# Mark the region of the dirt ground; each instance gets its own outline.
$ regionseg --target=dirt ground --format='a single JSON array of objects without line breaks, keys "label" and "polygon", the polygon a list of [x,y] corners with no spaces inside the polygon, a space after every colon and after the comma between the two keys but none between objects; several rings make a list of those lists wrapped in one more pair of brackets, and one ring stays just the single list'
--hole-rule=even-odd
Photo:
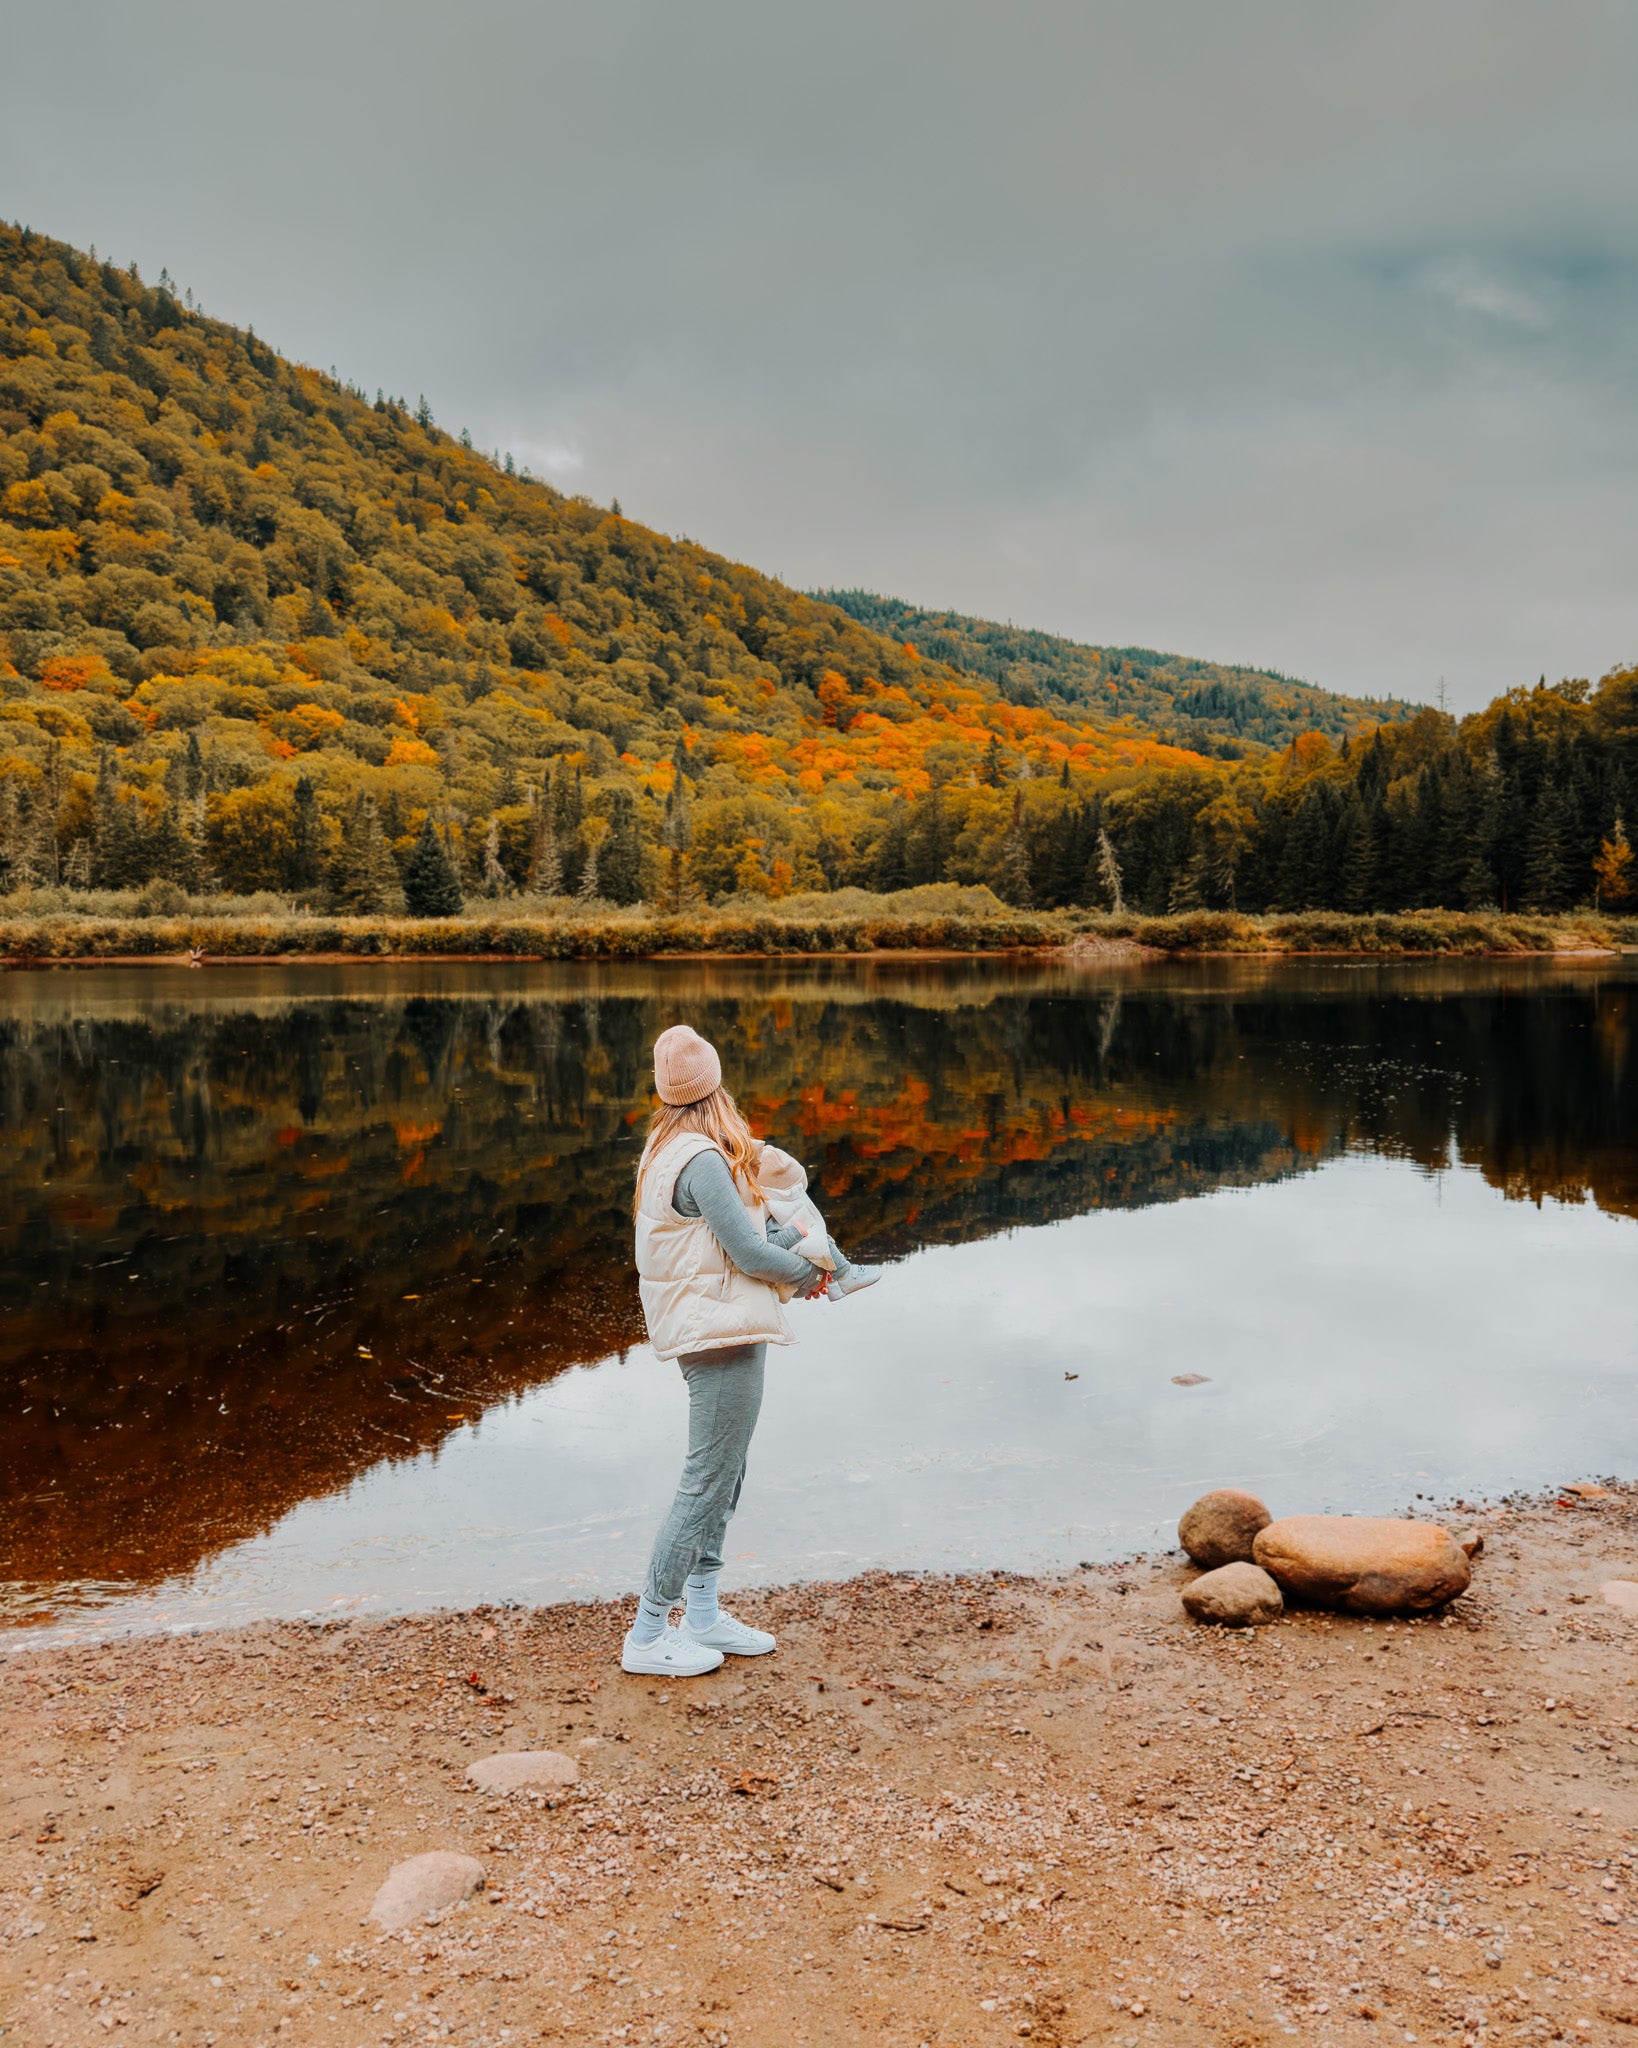
[{"label": "dirt ground", "polygon": [[[1194,1629],[1181,1614],[1181,1558],[1080,1570],[1059,1581],[901,1574],[745,1596],[735,1609],[781,1634],[779,1654],[670,1688],[616,1669],[624,1612],[604,1604],[252,1630],[14,1655],[0,1703],[0,2032],[39,2048],[93,2042],[778,2044],[1160,2043],[1638,2041],[1638,1623],[1602,1597],[1605,1580],[1638,1577],[1638,1488],[1446,1517],[1486,1530],[1471,1592],[1440,1617],[1389,1625],[1298,1612],[1253,1636]],[[435,1847],[479,1857],[486,1889],[438,1920],[386,1937],[365,1916],[392,1863]],[[582,1765],[576,1787],[495,1800],[464,1786],[474,1757],[533,1745],[568,1750]]]}]

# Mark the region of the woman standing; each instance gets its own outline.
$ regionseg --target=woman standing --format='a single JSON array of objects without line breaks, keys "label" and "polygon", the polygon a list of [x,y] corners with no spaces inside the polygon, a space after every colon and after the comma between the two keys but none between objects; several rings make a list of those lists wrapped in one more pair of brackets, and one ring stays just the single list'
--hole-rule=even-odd
[{"label": "woman standing", "polygon": [[[687,1384],[690,1408],[688,1453],[675,1499],[657,1537],[637,1615],[623,1645],[622,1669],[634,1673],[682,1678],[715,1670],[726,1655],[757,1656],[774,1651],[775,1637],[740,1623],[717,1606],[717,1586],[727,1525],[737,1505],[762,1397],[766,1347],[795,1341],[782,1304],[796,1295],[821,1292],[829,1276],[771,1237],[756,1166],[762,1149],[724,1087],[717,1050],[685,1025],[667,1029],[654,1045],[656,1109],[638,1170],[634,1209],[641,1298],[651,1342],[661,1358],[676,1358]],[[670,1609],[686,1594],[686,1614],[680,1627],[669,1626]]]}]

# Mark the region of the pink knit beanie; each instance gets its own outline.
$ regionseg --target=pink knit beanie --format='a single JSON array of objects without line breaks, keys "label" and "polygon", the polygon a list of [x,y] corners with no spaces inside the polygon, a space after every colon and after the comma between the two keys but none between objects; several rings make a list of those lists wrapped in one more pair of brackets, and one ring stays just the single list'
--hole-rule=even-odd
[{"label": "pink knit beanie", "polygon": [[661,1033],[654,1046],[655,1088],[662,1102],[671,1106],[686,1106],[700,1101],[721,1086],[721,1063],[715,1048],[687,1025],[676,1025]]}]

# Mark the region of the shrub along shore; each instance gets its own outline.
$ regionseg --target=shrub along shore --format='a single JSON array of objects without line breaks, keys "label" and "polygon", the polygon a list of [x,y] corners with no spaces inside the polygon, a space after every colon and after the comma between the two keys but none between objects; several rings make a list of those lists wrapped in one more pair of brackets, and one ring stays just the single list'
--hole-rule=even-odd
[{"label": "shrub along shore", "polygon": [[1312,911],[1261,915],[1199,911],[1161,916],[894,907],[890,898],[827,912],[810,898],[789,907],[773,904],[683,911],[567,905],[527,910],[506,908],[442,918],[327,916],[290,908],[182,908],[169,911],[0,911],[0,961],[11,965],[157,959],[431,958],[614,959],[722,954],[742,957],[913,952],[979,954],[1058,952],[1069,958],[1247,954],[1411,956],[1542,955],[1638,949],[1638,919],[1579,913],[1548,916],[1434,911],[1366,915]]}]

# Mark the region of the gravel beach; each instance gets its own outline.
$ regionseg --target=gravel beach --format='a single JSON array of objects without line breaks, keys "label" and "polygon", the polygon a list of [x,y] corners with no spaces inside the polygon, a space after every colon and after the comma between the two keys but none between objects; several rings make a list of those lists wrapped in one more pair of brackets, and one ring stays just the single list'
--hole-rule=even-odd
[{"label": "gravel beach", "polygon": [[[617,1670],[625,1606],[518,1607],[14,1652],[1,1705],[0,2033],[28,2044],[298,2042],[870,2043],[955,2048],[1007,2043],[1638,2041],[1638,1607],[1638,1489],[1611,1487],[1441,1517],[1485,1533],[1470,1592],[1435,1617],[1390,1624],[1298,1611],[1253,1632],[1191,1626],[1179,1598],[1193,1571],[1179,1555],[1040,1578],[880,1574],[735,1598],[735,1612],[780,1634],[779,1654],[670,1687]],[[393,1865],[431,1850],[476,1858],[484,1885],[464,1902],[389,1934],[367,1916]],[[573,1760],[578,1778],[496,1796],[469,1783],[469,1766],[499,1752],[551,1749]]]}]

